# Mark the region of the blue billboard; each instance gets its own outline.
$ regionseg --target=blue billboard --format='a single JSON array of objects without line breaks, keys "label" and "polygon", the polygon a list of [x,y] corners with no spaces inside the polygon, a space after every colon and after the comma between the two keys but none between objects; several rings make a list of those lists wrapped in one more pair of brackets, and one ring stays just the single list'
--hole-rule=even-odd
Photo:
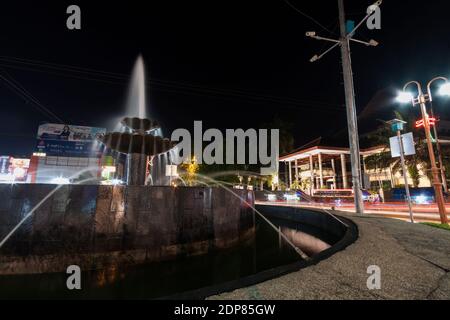
[{"label": "blue billboard", "polygon": [[103,150],[103,144],[98,139],[102,137],[106,132],[105,128],[90,127],[47,123],[40,126],[38,131],[37,140],[36,152],[44,153],[48,156],[77,157],[101,157]]}]

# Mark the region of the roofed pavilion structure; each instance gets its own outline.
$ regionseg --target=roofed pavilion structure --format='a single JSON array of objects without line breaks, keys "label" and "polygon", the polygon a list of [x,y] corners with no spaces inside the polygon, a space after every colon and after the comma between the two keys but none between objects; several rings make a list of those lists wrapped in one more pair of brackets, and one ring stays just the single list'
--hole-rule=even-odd
[{"label": "roofed pavilion structure", "polygon": [[[291,186],[295,183],[299,184],[303,181],[309,181],[309,186],[308,190],[303,190],[313,195],[315,190],[328,189],[352,189],[352,183],[350,157],[350,152],[349,148],[325,146],[313,146],[290,153],[279,158],[279,162],[285,164],[285,175],[284,180],[287,185]],[[371,148],[359,151],[363,161],[364,157],[383,152],[387,149],[383,146]]]}]

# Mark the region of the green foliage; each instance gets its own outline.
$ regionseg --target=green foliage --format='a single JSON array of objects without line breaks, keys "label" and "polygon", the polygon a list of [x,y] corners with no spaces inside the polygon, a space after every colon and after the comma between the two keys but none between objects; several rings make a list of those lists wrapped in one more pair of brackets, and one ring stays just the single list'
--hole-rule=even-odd
[{"label": "green foliage", "polygon": [[423,223],[421,224],[437,228],[446,230],[450,231],[450,226],[447,224],[430,223]]},{"label": "green foliage", "polygon": [[190,186],[194,186],[196,184],[197,174],[199,172],[200,166],[197,161],[195,157],[192,157],[191,161],[188,163],[184,163],[180,166],[181,172],[180,176],[181,176],[186,183],[186,184]]},{"label": "green foliage", "polygon": [[413,164],[408,166],[408,172],[412,180],[413,185],[416,189],[419,185],[420,181],[420,176],[419,171],[416,164],[414,162]]},{"label": "green foliage", "polygon": [[305,191],[306,190],[310,189],[311,185],[311,182],[309,178],[304,178],[306,179],[301,179],[301,190]]},{"label": "green foliage", "polygon": [[301,182],[299,181],[294,181],[291,185],[290,189],[293,190],[300,190],[301,188]]},{"label": "green foliage", "polygon": [[[416,155],[412,156],[407,156],[405,160],[414,185],[418,187],[420,174],[416,166],[420,166],[427,177],[431,180],[431,174],[428,150],[424,130],[415,128],[415,122],[418,118],[417,109],[409,108],[401,111],[394,111],[395,118],[406,121],[404,132],[413,132],[416,144]],[[389,138],[395,135],[386,121],[379,120],[381,124],[378,129],[364,136],[362,140],[372,146],[386,146],[386,151],[366,158],[366,165],[368,169],[375,170],[380,170],[387,167],[392,166],[394,171],[400,170],[401,164],[398,158],[392,158],[388,150],[389,144]],[[442,145],[441,147],[444,160],[444,167],[449,169],[446,172],[450,171],[450,146]]]}]

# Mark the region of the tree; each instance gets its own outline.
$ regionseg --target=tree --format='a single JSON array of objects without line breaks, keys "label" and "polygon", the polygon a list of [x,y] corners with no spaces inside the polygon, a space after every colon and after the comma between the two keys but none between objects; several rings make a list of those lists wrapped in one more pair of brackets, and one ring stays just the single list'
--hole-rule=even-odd
[{"label": "tree", "polygon": [[412,180],[413,185],[416,189],[419,185],[420,181],[420,176],[419,171],[417,167],[417,165],[409,165],[408,168],[408,172]]},{"label": "tree", "polygon": [[275,116],[273,120],[269,122],[262,124],[261,128],[272,129],[279,129],[279,149],[280,155],[288,154],[290,152],[294,149],[294,137],[292,132],[294,127],[293,123],[289,121],[284,120],[277,116]]},{"label": "tree", "polygon": [[[420,177],[418,168],[419,166],[431,182],[431,172],[428,151],[425,134],[423,129],[418,130],[415,126],[416,117],[408,108],[409,112],[405,111],[402,113],[395,111],[395,118],[406,121],[404,132],[414,132],[416,153],[414,156],[409,156],[404,159],[409,169],[408,170],[413,181],[414,186],[418,186]],[[364,137],[370,145],[374,146],[379,145],[383,145],[386,147],[384,152],[370,156],[366,158],[366,165],[368,169],[379,170],[391,166],[395,172],[401,169],[401,164],[399,158],[392,158],[390,152],[388,151],[389,145],[389,138],[394,135],[386,121],[378,120],[382,122],[382,124],[379,128]],[[443,146],[442,151],[444,159],[450,155],[450,149]]]},{"label": "tree", "polygon": [[195,185],[197,178],[197,174],[200,168],[200,165],[199,165],[195,156],[191,157],[191,161],[187,163],[183,163],[181,166],[182,172],[180,175],[185,182],[188,186],[192,186]]}]

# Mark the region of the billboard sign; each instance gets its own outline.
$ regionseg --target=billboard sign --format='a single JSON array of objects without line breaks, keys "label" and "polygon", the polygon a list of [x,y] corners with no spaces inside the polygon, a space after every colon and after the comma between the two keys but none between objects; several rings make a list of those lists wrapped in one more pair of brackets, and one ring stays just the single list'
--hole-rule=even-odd
[{"label": "billboard sign", "polygon": [[[404,151],[404,155],[406,156],[413,155],[417,152],[415,152],[414,138],[412,133],[402,134],[402,139]],[[390,138],[390,144],[391,154],[393,158],[400,157],[400,149],[399,138],[396,136]]]},{"label": "billboard sign", "polygon": [[102,137],[106,132],[105,128],[90,127],[47,123],[39,126],[37,137],[37,152],[44,153],[48,156],[86,157],[99,157],[102,152],[102,144],[97,141],[97,139]]},{"label": "billboard sign", "polygon": [[46,140],[69,141],[76,141],[81,142],[92,141],[103,136],[106,132],[106,129],[102,128],[81,126],[68,125],[60,124],[53,124],[47,123],[39,126],[37,140]]},{"label": "billboard sign", "polygon": [[30,164],[30,159],[25,159],[15,158],[7,156],[0,156],[0,182],[26,182],[27,180],[28,172]]}]

